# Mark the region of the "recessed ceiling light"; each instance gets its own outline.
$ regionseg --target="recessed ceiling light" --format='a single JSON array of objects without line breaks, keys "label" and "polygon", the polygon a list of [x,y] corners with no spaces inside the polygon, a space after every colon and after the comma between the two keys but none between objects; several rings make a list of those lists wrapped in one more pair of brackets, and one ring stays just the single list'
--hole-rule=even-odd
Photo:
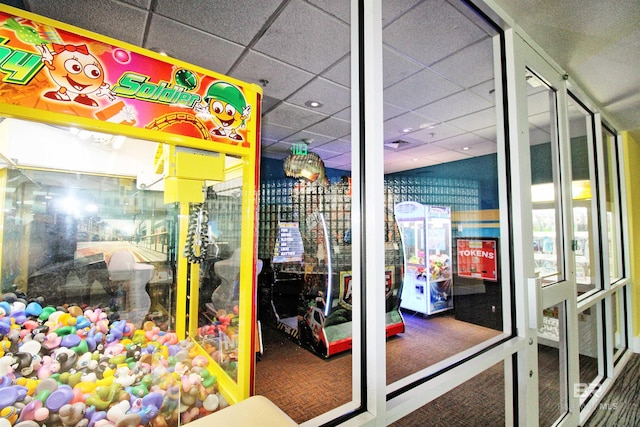
[{"label": "recessed ceiling light", "polygon": [[407,133],[413,130],[412,128],[408,127],[403,129],[402,130],[403,133]]},{"label": "recessed ceiling light", "polygon": [[323,104],[321,102],[313,100],[308,100],[310,101],[305,102],[305,105],[312,108],[318,108],[322,107]]},{"label": "recessed ceiling light", "polygon": [[466,151],[470,149],[471,148],[467,146],[462,148],[465,152]]},{"label": "recessed ceiling light", "polygon": [[437,125],[438,127],[438,123],[424,123],[420,125],[420,129],[431,129],[436,127]]}]

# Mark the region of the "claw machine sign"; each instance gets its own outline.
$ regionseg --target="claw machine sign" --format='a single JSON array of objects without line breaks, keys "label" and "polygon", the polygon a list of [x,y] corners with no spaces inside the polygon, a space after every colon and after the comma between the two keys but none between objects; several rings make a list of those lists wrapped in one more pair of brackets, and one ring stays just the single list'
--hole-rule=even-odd
[{"label": "claw machine sign", "polygon": [[186,64],[182,66],[160,60],[160,56],[151,52],[137,53],[138,47],[114,46],[55,27],[45,17],[40,20],[19,17],[0,10],[0,89],[4,103],[18,106],[130,126],[249,148],[255,136],[247,133],[256,132],[257,111],[252,111],[251,106],[255,92],[251,85],[221,76],[215,77],[200,71],[194,66]]}]

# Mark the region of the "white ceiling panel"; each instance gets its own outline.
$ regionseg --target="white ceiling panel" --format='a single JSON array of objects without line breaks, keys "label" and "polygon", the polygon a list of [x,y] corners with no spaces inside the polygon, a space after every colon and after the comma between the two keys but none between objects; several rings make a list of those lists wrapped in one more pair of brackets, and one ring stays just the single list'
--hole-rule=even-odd
[{"label": "white ceiling panel", "polygon": [[466,19],[461,19],[462,15],[447,2],[440,0],[431,0],[422,2],[407,13],[383,29],[383,42],[417,60],[423,65],[428,66],[475,42],[486,35],[477,25]]},{"label": "white ceiling panel", "polygon": [[[207,69],[216,70],[223,70],[222,73],[226,73],[244,50],[242,46],[175,21],[160,16],[154,15],[150,22],[146,42],[153,50],[164,50],[171,56],[189,63],[197,64]],[[225,55],[214,55],[210,52],[225,52]],[[181,48],[189,45],[189,49]]]},{"label": "white ceiling panel", "polygon": [[301,0],[292,0],[282,12],[277,16],[272,24],[254,45],[255,50],[314,73],[320,73],[342,57],[349,51],[350,41],[350,27],[332,16]]},{"label": "white ceiling panel", "polygon": [[384,128],[384,137],[385,141],[392,139],[401,138],[406,134],[410,132],[415,131],[438,124],[438,120],[412,112],[408,112],[392,119],[385,121]]},{"label": "white ceiling panel", "polygon": [[468,91],[461,91],[427,105],[416,110],[418,114],[433,118],[438,122],[442,122],[451,120],[468,115],[474,112],[492,107],[491,103],[485,99],[480,97],[473,93]]},{"label": "white ceiling panel", "polygon": [[348,88],[351,86],[350,77],[351,79],[351,59],[350,54],[345,57],[337,62],[333,65],[326,71],[322,73],[322,76],[327,79]]},{"label": "white ceiling panel", "polygon": [[424,67],[404,54],[386,46],[383,46],[383,85],[385,88],[390,86],[422,70]]},{"label": "white ceiling panel", "polygon": [[336,140],[323,144],[319,148],[329,151],[340,153],[351,152],[351,141],[347,139],[336,139]]},{"label": "white ceiling panel", "polygon": [[496,126],[496,112],[494,107],[492,107],[455,119],[451,120],[447,123],[451,125],[469,132],[472,132],[492,126]]},{"label": "white ceiling panel", "polygon": [[[310,73],[249,49],[241,62],[234,68],[233,73],[235,77],[241,80],[260,84],[263,88],[263,95],[278,99],[285,99],[305,84],[312,80],[315,76]],[[266,85],[260,80],[267,80]]]},{"label": "white ceiling panel", "polygon": [[468,133],[433,142],[432,145],[441,147],[446,149],[453,150],[461,150],[467,147],[473,146],[485,142],[489,141],[474,134]]},{"label": "white ceiling panel", "polygon": [[[205,0],[156,0],[155,13],[202,31],[215,34],[219,37],[245,46],[249,44],[255,36],[262,28],[281,3],[281,0],[243,0],[243,7],[239,7],[236,2],[212,2]],[[85,1],[81,3],[100,3],[96,2]]]},{"label": "white ceiling panel", "polygon": [[384,90],[384,101],[392,104],[396,106],[412,110],[423,106],[459,91],[460,87],[450,82],[428,69],[425,69],[389,87]]},{"label": "white ceiling panel", "polygon": [[313,125],[309,126],[306,130],[310,132],[326,135],[333,138],[342,138],[350,134],[351,127],[350,122],[338,119],[334,117],[328,117],[327,119]]},{"label": "white ceiling panel", "polygon": [[447,79],[465,88],[469,88],[482,82],[493,78],[493,42],[491,38],[487,37],[466,47],[429,67],[447,77]]},{"label": "white ceiling panel", "polygon": [[303,108],[287,103],[278,104],[278,107],[271,110],[264,115],[263,122],[276,124],[287,127],[293,127],[299,129],[304,129],[311,125],[324,120],[327,116],[308,109]]},{"label": "white ceiling panel", "polygon": [[465,132],[459,128],[458,128],[447,123],[442,123],[444,124],[440,124],[434,128],[420,130],[416,132],[413,132],[407,136],[429,143],[441,140],[463,134]]},{"label": "white ceiling panel", "polygon": [[[163,49],[178,59],[243,80],[263,85],[262,154],[280,159],[290,153],[291,142],[308,136],[327,158],[327,167],[350,167],[350,154],[337,154],[349,149],[351,112],[350,75],[350,2],[330,0],[237,0],[232,3],[211,2],[206,0],[24,0],[25,9],[78,27],[150,49]],[[457,0],[394,0],[382,2],[383,47],[384,137],[386,141],[401,139],[410,141],[393,152],[385,148],[386,172],[399,171],[444,161],[446,154],[431,158],[429,154],[448,146],[455,152],[464,141],[473,142],[472,132],[488,141],[470,145],[467,155],[496,152],[496,118],[491,37],[493,30]],[[590,1],[587,8],[582,0],[494,0],[538,45],[542,47],[605,112],[619,131],[628,130],[640,141],[640,34],[640,2],[627,0]],[[543,88],[527,88],[532,97],[530,111],[534,115],[549,109],[548,92]],[[549,136],[543,129],[533,128],[532,143],[548,142]],[[318,111],[304,105],[310,99],[320,100],[325,105]],[[432,129],[419,129],[430,122],[445,122]],[[409,152],[423,150],[417,162]],[[531,118],[539,127],[545,126],[536,118]]]},{"label": "white ceiling panel", "polygon": [[340,111],[349,106],[351,101],[350,96],[351,94],[349,89],[321,77],[317,77],[302,88],[287,98],[287,102],[305,108],[305,104],[310,101],[318,101],[323,105],[313,110],[329,115]]},{"label": "white ceiling panel", "polygon": [[28,0],[29,10],[38,14],[91,31],[136,45],[141,45],[144,41],[144,34],[141,30],[145,27],[149,14],[148,10],[134,7],[121,2],[111,0],[97,1],[59,0],[54,1],[44,0]]}]

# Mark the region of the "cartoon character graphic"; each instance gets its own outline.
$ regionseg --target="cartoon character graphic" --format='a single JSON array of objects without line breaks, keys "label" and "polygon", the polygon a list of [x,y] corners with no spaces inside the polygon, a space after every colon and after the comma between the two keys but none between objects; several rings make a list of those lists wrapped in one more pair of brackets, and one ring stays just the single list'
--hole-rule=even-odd
[{"label": "cartoon character graphic", "polygon": [[22,25],[13,18],[9,18],[2,26],[11,30],[15,33],[19,40],[25,43],[30,44],[42,44],[49,43],[49,41],[41,37],[39,33],[33,28],[27,25]]},{"label": "cartoon character graphic", "polygon": [[197,104],[194,108],[199,115],[203,115],[211,118],[216,127],[209,132],[215,136],[225,136],[236,141],[242,141],[243,139],[237,132],[238,129],[244,126],[246,121],[250,117],[251,106],[247,105],[245,97],[239,89],[229,83],[221,81],[217,81],[210,85],[204,98],[207,105]]},{"label": "cartoon character graphic", "polygon": [[58,86],[57,90],[47,92],[43,95],[47,98],[59,101],[71,101],[73,96],[73,101],[91,107],[97,107],[98,103],[88,95],[94,93],[98,96],[106,96],[111,100],[115,100],[115,93],[110,90],[110,85],[104,81],[104,68],[98,59],[90,53],[86,45],[58,44],[53,42],[51,51],[45,44],[36,46],[42,57],[42,61],[47,68],[53,82]]}]

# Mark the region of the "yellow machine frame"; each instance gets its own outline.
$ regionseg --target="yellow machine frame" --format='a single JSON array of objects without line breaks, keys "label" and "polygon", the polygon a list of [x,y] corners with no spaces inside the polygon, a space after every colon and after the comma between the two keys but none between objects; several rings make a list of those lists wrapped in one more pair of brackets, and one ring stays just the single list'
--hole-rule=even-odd
[{"label": "yellow machine frame", "polygon": [[[245,83],[151,51],[1,4],[0,11],[35,21],[98,41],[115,46],[167,63],[242,86],[254,119],[247,122],[247,140],[249,147],[201,139],[66,114],[48,111],[44,115],[39,109],[6,103],[0,98],[0,116],[65,126],[73,126],[89,130],[110,133],[159,143],[155,161],[158,168],[164,168],[167,173],[165,200],[179,203],[179,248],[183,248],[186,242],[189,216],[189,204],[203,202],[203,186],[206,180],[214,179],[224,181],[237,175],[238,167],[233,170],[225,170],[225,156],[232,156],[241,159],[242,185],[242,209],[240,279],[238,364],[238,378],[234,380],[216,364],[204,350],[199,350],[211,360],[210,367],[218,378],[220,392],[232,404],[245,399],[253,393],[253,380],[255,359],[256,315],[255,303],[256,287],[256,272],[255,261],[257,256],[256,227],[257,188],[259,179],[260,109],[262,90],[258,85]],[[189,263],[179,250],[177,265],[177,294],[176,331],[181,339],[197,336],[198,286],[192,286],[189,300],[186,293],[188,276],[197,283],[199,276],[199,265]],[[191,156],[178,153],[178,146],[217,154],[211,157]],[[209,174],[212,170],[216,171],[213,177]],[[0,178],[7,174],[0,171]]]}]

